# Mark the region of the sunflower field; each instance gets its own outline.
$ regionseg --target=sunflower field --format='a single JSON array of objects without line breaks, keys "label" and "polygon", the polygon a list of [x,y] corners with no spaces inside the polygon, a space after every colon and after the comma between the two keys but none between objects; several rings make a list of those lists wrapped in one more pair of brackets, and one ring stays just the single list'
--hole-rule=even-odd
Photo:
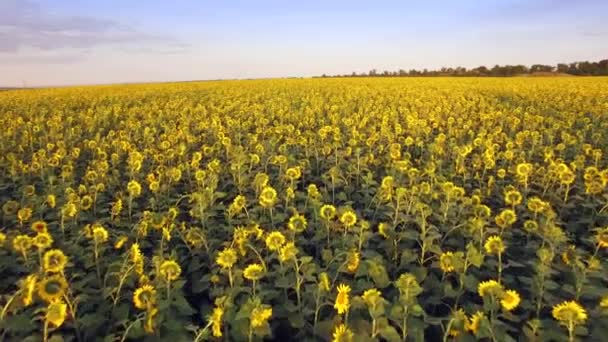
[{"label": "sunflower field", "polygon": [[19,90],[0,92],[0,340],[5,341],[445,341],[602,341],[608,330],[608,78],[351,78],[224,81]]}]

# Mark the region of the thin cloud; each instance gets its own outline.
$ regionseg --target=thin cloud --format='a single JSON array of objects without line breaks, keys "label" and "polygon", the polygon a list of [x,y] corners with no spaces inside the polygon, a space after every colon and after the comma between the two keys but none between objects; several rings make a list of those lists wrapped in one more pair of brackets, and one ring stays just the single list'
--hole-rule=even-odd
[{"label": "thin cloud", "polygon": [[0,4],[0,52],[9,53],[15,53],[24,48],[34,48],[44,50],[77,49],[86,49],[102,45],[128,45],[142,48],[153,46],[157,49],[165,49],[170,51],[187,49],[189,45],[171,36],[142,32],[133,27],[113,20],[88,16],[70,16],[51,13],[32,1],[12,0],[3,0]]}]

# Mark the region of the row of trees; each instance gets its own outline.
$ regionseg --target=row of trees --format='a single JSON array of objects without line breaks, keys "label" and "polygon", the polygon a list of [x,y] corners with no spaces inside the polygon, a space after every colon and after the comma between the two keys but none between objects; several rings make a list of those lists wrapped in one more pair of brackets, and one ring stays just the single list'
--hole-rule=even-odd
[{"label": "row of trees", "polygon": [[532,74],[565,74],[585,76],[608,76],[608,58],[597,62],[576,62],[567,64],[563,63],[557,64],[556,66],[536,64],[529,67],[524,65],[507,65],[503,66],[497,65],[491,68],[483,66],[471,69],[463,67],[449,68],[444,67],[438,70],[430,70],[426,69],[420,70],[412,69],[408,71],[401,69],[397,71],[379,71],[375,69],[371,70],[367,73],[359,73],[353,72],[350,74],[329,76],[324,74],[320,77],[397,77],[420,76],[503,76],[501,77]]}]

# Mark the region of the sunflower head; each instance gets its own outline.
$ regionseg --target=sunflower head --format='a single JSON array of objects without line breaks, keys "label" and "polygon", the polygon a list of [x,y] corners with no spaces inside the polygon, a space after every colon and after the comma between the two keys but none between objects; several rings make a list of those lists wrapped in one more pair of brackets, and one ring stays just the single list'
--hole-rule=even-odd
[{"label": "sunflower head", "polygon": [[43,260],[43,267],[46,272],[51,273],[61,273],[64,269],[67,263],[68,259],[62,251],[58,249],[48,250],[44,255]]},{"label": "sunflower head", "polygon": [[53,302],[49,304],[46,310],[45,319],[51,325],[56,328],[60,327],[64,322],[67,316],[67,305],[60,301],[56,302]]},{"label": "sunflower head", "polygon": [[333,333],[333,337],[332,342],[352,342],[353,340],[354,335],[352,331],[344,324],[342,323],[336,327]]},{"label": "sunflower head", "polygon": [[349,300],[349,294],[351,290],[350,286],[345,284],[340,284],[337,288],[338,293],[335,300],[334,308],[337,310],[338,314],[343,314],[347,312],[349,308],[350,303]]},{"label": "sunflower head", "polygon": [[441,254],[440,257],[439,262],[440,260],[440,266],[441,270],[445,273],[453,272],[455,268],[454,267],[454,255],[452,252],[448,251]]},{"label": "sunflower head", "polygon": [[265,241],[267,248],[271,251],[275,251],[280,249],[285,242],[285,236],[279,231],[274,231],[270,233],[266,237]]},{"label": "sunflower head", "polygon": [[511,311],[515,309],[519,304],[521,300],[520,296],[518,292],[514,290],[507,290],[505,291],[504,291],[501,298],[500,303],[503,309],[507,311]]},{"label": "sunflower head", "polygon": [[54,275],[43,279],[38,282],[38,289],[37,293],[40,298],[48,303],[54,303],[60,301],[64,295],[67,290],[68,286],[67,282],[63,276],[59,275]]},{"label": "sunflower head", "polygon": [[489,281],[484,281],[479,284],[478,287],[478,292],[481,297],[491,296],[493,297],[500,298],[503,292],[503,287],[498,281],[494,280],[487,280]]},{"label": "sunflower head", "polygon": [[345,227],[349,228],[355,225],[357,221],[357,217],[355,212],[353,210],[349,209],[348,208],[340,217],[340,221]]},{"label": "sunflower head", "polygon": [[299,214],[296,214],[289,218],[288,227],[289,229],[297,233],[301,233],[305,230],[307,226],[307,222],[305,217]]},{"label": "sunflower head", "polygon": [[259,264],[255,263],[247,266],[243,272],[243,276],[247,279],[253,281],[255,281],[261,279],[264,274],[264,267]]},{"label": "sunflower head", "polygon": [[40,220],[32,223],[31,228],[34,231],[38,233],[46,233],[47,231],[47,223],[44,221]]},{"label": "sunflower head", "polygon": [[218,253],[218,255],[216,259],[217,264],[221,266],[222,268],[227,269],[231,268],[236,263],[237,259],[237,251],[232,248],[228,247]]},{"label": "sunflower head", "polygon": [[320,216],[323,220],[329,221],[331,220],[335,217],[336,213],[336,209],[333,205],[327,204],[326,204],[321,207],[319,212]]},{"label": "sunflower head", "polygon": [[137,309],[144,310],[156,304],[156,290],[153,286],[146,284],[135,290],[133,297],[133,303]]},{"label": "sunflower head", "polygon": [[485,249],[487,254],[494,255],[502,254],[504,252],[505,248],[504,244],[500,236],[494,235],[495,236],[490,236],[487,240],[484,245],[484,249]]},{"label": "sunflower head", "polygon": [[575,301],[566,301],[554,306],[552,310],[552,316],[562,324],[566,325],[571,324],[577,325],[582,324],[587,320],[587,313],[585,309],[579,304]]},{"label": "sunflower head", "polygon": [[174,281],[178,279],[181,273],[181,268],[178,263],[172,260],[166,260],[161,263],[159,270],[161,276],[165,282],[167,282]]},{"label": "sunflower head", "polygon": [[53,240],[50,234],[46,232],[42,232],[44,233],[38,233],[33,239],[33,243],[38,249],[43,250],[48,248],[52,245],[53,241]]}]

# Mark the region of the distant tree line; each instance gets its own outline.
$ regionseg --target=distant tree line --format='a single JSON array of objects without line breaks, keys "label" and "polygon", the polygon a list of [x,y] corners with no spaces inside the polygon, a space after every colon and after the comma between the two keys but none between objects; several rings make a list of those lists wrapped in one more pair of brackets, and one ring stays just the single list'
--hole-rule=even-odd
[{"label": "distant tree line", "polygon": [[346,74],[342,75],[328,75],[324,74],[320,77],[390,77],[439,76],[489,76],[504,77],[522,75],[547,74],[565,74],[583,76],[608,76],[608,58],[597,62],[591,62],[587,61],[568,63],[570,64],[560,63],[555,66],[549,65],[536,64],[529,67],[524,65],[496,65],[491,68],[482,66],[471,69],[463,67],[448,68],[444,67],[438,70],[427,70],[429,69],[418,70],[414,69],[406,70],[401,69],[397,71],[380,71],[373,69],[368,72]]}]

